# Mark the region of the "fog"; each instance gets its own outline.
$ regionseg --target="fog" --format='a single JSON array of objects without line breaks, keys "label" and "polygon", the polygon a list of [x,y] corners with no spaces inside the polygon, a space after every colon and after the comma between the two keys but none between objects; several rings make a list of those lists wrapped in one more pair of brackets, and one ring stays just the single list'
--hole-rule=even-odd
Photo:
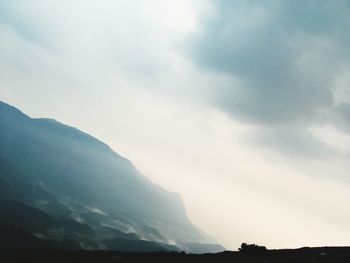
[{"label": "fog", "polygon": [[19,108],[33,117],[50,117],[83,130],[107,143],[118,153],[132,161],[141,173],[166,189],[179,193],[184,201],[187,213],[193,222],[227,248],[236,248],[243,242],[265,245],[270,248],[330,245],[348,245],[350,241],[350,210],[347,203],[350,199],[349,166],[348,161],[350,145],[349,123],[350,83],[349,43],[350,7],[347,1],[233,1],[165,0],[137,1],[46,1],[42,0],[16,1],[0,1],[0,99]]}]

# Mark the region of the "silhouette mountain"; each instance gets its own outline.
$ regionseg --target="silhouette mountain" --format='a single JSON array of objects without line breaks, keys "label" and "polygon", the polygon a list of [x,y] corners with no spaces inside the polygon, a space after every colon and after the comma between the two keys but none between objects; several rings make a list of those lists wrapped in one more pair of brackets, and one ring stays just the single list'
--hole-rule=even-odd
[{"label": "silhouette mountain", "polygon": [[117,154],[107,145],[84,132],[51,119],[33,119],[12,106],[0,101],[0,212],[5,215],[0,221],[1,224],[11,225],[15,232],[40,241],[32,243],[38,244],[44,240],[56,241],[58,247],[70,244],[73,249],[79,247],[83,249],[106,249],[136,251],[166,251],[173,250],[217,252],[225,249],[209,237],[191,223],[187,217],[183,203],[179,195],[168,191],[153,183],[139,173],[131,162]]}]

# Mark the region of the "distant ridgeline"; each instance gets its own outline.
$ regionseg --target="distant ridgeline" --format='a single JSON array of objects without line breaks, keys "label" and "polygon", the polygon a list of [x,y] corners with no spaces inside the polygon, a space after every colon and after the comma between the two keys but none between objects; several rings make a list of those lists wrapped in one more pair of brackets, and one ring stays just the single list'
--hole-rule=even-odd
[{"label": "distant ridgeline", "polygon": [[81,249],[135,251],[160,251],[217,252],[225,250],[190,222],[186,215],[184,206],[179,195],[166,191],[140,174],[129,161],[112,151],[110,147],[84,132],[51,119],[34,119],[29,117],[10,105],[0,102],[0,249],[40,248],[45,249]]}]

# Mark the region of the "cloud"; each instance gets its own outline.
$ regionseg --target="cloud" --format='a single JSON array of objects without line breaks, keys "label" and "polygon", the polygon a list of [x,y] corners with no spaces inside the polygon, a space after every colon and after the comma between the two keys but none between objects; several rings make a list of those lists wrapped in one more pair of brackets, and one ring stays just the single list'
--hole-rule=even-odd
[{"label": "cloud", "polygon": [[[341,71],[349,65],[349,47],[350,35],[348,29],[350,25],[349,13],[350,7],[348,1],[262,1],[222,1],[213,2],[216,9],[213,15],[204,19],[201,30],[187,41],[187,54],[202,70],[228,76],[232,79],[231,84],[222,87],[218,87],[215,99],[215,105],[228,113],[233,117],[245,122],[257,124],[263,126],[274,126],[279,135],[287,131],[286,127],[290,127],[289,134],[294,130],[299,130],[304,126],[304,131],[296,132],[302,142],[308,138],[315,141],[311,134],[307,134],[306,128],[309,124],[331,122],[335,121],[324,117],[333,115],[327,113],[335,110],[336,104],[334,100],[334,95],[336,88],[335,82]],[[290,137],[287,133],[281,137]]]},{"label": "cloud", "polygon": [[[348,244],[350,235],[349,212],[342,205],[344,200],[349,200],[348,161],[349,152],[350,72],[348,47],[349,10],[346,1],[240,1],[170,0],[122,0],[118,1],[106,0],[56,0],[0,1],[0,99],[16,106],[33,117],[50,117],[79,128],[105,141],[119,153],[130,158],[141,171],[155,182],[182,195],[192,221],[229,247],[237,247],[244,239],[271,247]],[[303,239],[295,238],[295,231],[303,232]],[[282,240],[279,234],[282,230],[285,234]]]},{"label": "cloud", "polygon": [[61,57],[77,67],[81,67],[81,64],[88,65],[92,68],[101,66],[101,65],[114,67],[115,70],[147,75],[160,74],[167,66],[166,40],[164,42],[164,26],[152,14],[156,13],[157,0],[147,5],[138,0],[133,4],[127,1],[112,1],[106,0],[97,2],[93,1],[50,1],[34,0],[32,1],[20,1],[16,2],[6,1],[1,1],[0,23],[11,29],[19,36],[34,45],[40,46]]},{"label": "cloud", "polygon": [[263,143],[280,152],[286,154],[300,158],[310,157],[317,158],[329,158],[331,154],[336,155],[338,152],[327,145],[322,141],[307,130],[305,129],[299,129],[294,127],[292,128],[269,129],[267,128],[259,130],[259,133],[255,134],[254,140],[258,143]]}]

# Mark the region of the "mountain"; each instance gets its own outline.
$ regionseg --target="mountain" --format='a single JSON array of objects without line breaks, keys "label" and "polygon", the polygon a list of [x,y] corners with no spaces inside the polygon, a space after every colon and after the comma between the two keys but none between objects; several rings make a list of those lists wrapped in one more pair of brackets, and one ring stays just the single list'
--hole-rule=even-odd
[{"label": "mountain", "polygon": [[131,162],[117,154],[107,145],[84,132],[51,119],[35,119],[23,114],[20,110],[0,101],[0,210],[4,216],[0,223],[10,225],[15,232],[40,241],[55,241],[59,247],[66,247],[70,243],[72,248],[91,249],[105,249],[139,251],[175,250],[217,252],[225,249],[215,244],[213,240],[193,225],[187,217],[183,203],[179,195],[165,190],[140,174]]}]

